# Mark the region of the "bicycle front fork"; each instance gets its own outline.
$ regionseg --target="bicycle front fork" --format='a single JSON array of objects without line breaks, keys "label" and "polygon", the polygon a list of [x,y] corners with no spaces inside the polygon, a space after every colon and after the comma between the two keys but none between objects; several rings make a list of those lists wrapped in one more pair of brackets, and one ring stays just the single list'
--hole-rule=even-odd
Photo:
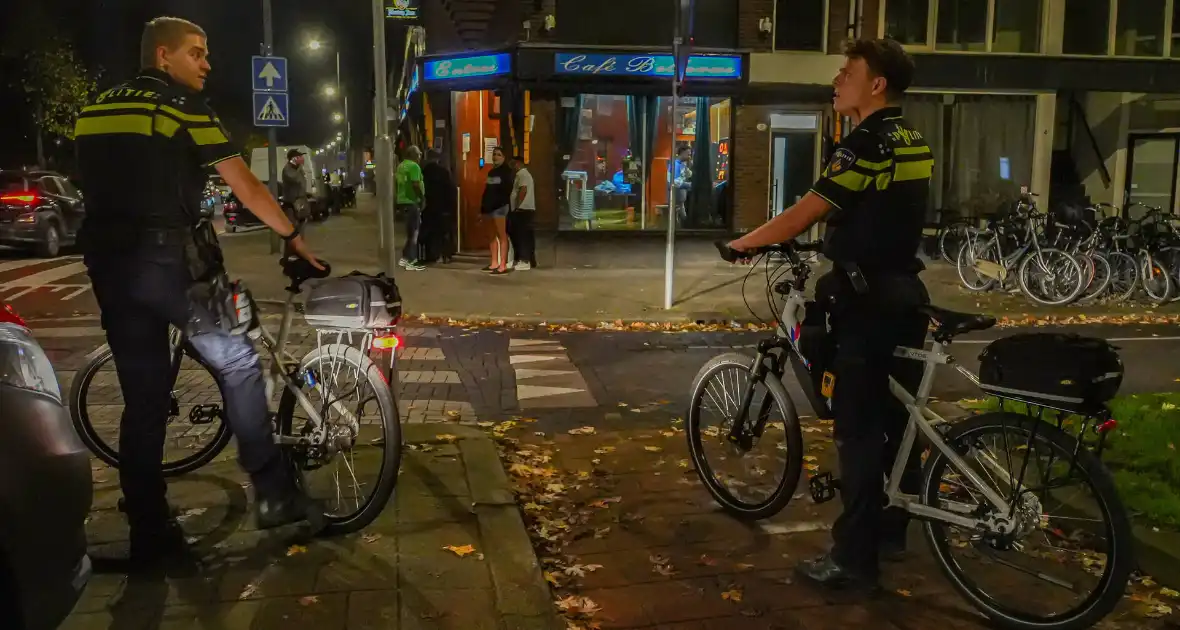
[{"label": "bicycle front fork", "polygon": [[[767,419],[764,414],[760,414],[752,424],[748,422],[750,408],[753,403],[755,387],[765,379],[768,374],[780,374],[779,357],[771,352],[781,346],[781,341],[777,339],[767,339],[759,343],[755,359],[750,369],[750,379],[741,396],[736,414],[732,419],[731,427],[726,437],[727,442],[745,453],[752,449],[754,439],[761,436]],[[768,359],[772,365],[767,364]]]}]

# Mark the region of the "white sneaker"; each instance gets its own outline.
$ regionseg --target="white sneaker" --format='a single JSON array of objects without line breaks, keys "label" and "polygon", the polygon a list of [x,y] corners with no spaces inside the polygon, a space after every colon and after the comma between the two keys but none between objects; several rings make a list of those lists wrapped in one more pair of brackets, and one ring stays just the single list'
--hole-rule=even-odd
[{"label": "white sneaker", "polygon": [[398,261],[398,266],[402,268],[406,268],[409,263],[408,259],[402,258]]},{"label": "white sneaker", "polygon": [[527,271],[532,269],[531,264],[527,262],[517,262],[514,266],[515,271]]}]

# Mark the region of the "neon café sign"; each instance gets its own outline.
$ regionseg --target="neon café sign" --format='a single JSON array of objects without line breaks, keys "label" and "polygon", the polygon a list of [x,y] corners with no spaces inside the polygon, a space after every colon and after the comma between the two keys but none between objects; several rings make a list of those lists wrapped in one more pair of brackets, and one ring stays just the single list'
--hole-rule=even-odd
[{"label": "neon caf\u00e9 sign", "polygon": [[495,76],[511,73],[511,55],[507,53],[493,54],[425,61],[424,66],[424,81],[448,80]]},{"label": "neon caf\u00e9 sign", "polygon": [[[669,54],[624,54],[620,55],[604,54],[556,53],[555,58],[555,70],[556,74],[581,75],[661,77],[673,77],[675,73],[675,58]],[[742,75],[742,59],[740,55],[693,55],[689,57],[685,74],[688,79],[740,79]]]}]

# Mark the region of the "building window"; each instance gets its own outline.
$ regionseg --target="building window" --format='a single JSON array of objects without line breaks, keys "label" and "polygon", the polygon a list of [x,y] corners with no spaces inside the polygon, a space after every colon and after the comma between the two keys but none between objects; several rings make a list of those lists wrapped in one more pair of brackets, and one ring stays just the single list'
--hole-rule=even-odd
[{"label": "building window", "polygon": [[1040,50],[1041,2],[1026,0],[994,0],[994,30],[992,42],[992,51],[1007,53],[1034,53]]},{"label": "building window", "polygon": [[1172,9],[1171,36],[1171,40],[1170,57],[1180,57],[1180,3],[1174,0]]},{"label": "building window", "polygon": [[811,51],[822,52],[824,48],[824,38],[826,27],[825,10],[826,0],[776,0],[775,15],[774,46],[775,50],[794,51]]},{"label": "building window", "polygon": [[[691,229],[725,229],[730,217],[729,194],[732,111],[730,98],[682,97],[673,120],[671,97],[584,94],[570,99],[574,107],[563,107],[562,118],[570,122],[559,122],[558,146],[561,153],[570,148],[562,176],[559,228],[565,230],[666,230],[668,216],[674,217],[679,227]],[[669,182],[675,182],[671,205],[669,201]]]},{"label": "building window", "polygon": [[1113,54],[1123,56],[1162,56],[1164,52],[1164,19],[1167,0],[1123,0],[1117,5],[1115,46]]},{"label": "building window", "polygon": [[989,7],[989,0],[956,0],[950,2],[944,1],[938,4],[936,50],[976,51],[982,52],[987,50],[987,22]]},{"label": "building window", "polygon": [[1108,52],[1111,0],[1069,0],[1065,5],[1063,44],[1062,53],[1069,54],[1104,55]]},{"label": "building window", "polygon": [[934,0],[888,0],[885,7],[885,36],[893,39],[904,45],[919,46],[927,46],[929,34],[929,18],[931,14],[931,5]]},{"label": "building window", "polygon": [[909,47],[922,47],[945,51],[1016,53],[1037,53],[1040,49],[1042,0],[885,0],[885,18],[882,24],[882,36],[892,38]]}]

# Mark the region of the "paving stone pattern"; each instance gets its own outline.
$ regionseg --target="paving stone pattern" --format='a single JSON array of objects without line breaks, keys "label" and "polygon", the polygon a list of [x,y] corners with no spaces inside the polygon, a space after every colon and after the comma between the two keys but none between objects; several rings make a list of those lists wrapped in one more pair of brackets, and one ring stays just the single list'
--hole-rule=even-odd
[{"label": "paving stone pattern", "polygon": [[[325,540],[303,541],[291,530],[256,532],[248,515],[249,485],[228,456],[201,471],[170,482],[170,501],[180,510],[183,526],[206,564],[198,574],[185,577],[132,578],[102,571],[93,577],[76,609],[60,630],[389,630],[431,628],[454,630],[546,630],[566,627],[557,620],[494,445],[481,431],[450,425],[421,424],[406,428],[407,448],[395,498],[375,522],[360,533]],[[115,506],[119,494],[114,472],[100,467],[96,474],[96,495],[88,530],[92,556],[100,572],[126,551],[126,527]],[[444,548],[469,546],[474,550],[461,556]],[[444,432],[454,435],[452,442],[436,438]]]}]

